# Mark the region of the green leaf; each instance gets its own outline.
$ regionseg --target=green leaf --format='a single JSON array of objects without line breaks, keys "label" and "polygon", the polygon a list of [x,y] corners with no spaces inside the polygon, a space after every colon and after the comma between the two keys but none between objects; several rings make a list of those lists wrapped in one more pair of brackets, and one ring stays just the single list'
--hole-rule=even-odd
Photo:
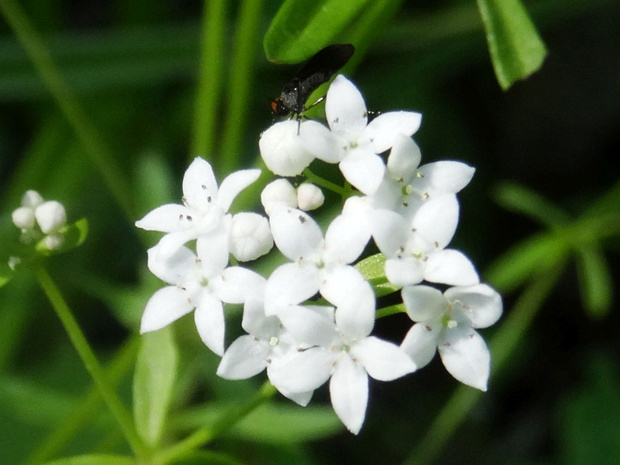
[{"label": "green leaf", "polygon": [[569,215],[536,192],[520,184],[504,182],[498,185],[494,193],[495,201],[500,205],[507,210],[521,213],[547,227],[554,228],[567,224],[570,219]]},{"label": "green leaf", "polygon": [[528,239],[518,244],[503,255],[490,266],[486,274],[486,279],[501,290],[506,291],[512,290],[530,278],[534,272],[538,272],[542,269],[549,269],[566,255],[571,245],[558,234],[541,234]]},{"label": "green leaf", "polygon": [[15,275],[15,270],[10,267],[7,263],[2,262],[1,264],[0,262],[0,288],[7,284],[13,277],[14,273]]},{"label": "green leaf", "polygon": [[481,14],[486,32],[486,36],[495,73],[502,90],[506,90],[519,79],[524,79],[539,69],[547,53],[546,48],[528,14],[520,0],[476,0]]},{"label": "green leaf", "polygon": [[94,454],[92,455],[84,455],[64,458],[48,462],[44,465],[135,465],[136,463],[135,459],[127,456],[113,455],[106,455]]},{"label": "green leaf", "polygon": [[384,269],[386,258],[383,254],[379,253],[369,257],[357,263],[355,266],[370,283],[374,290],[377,297],[379,297],[390,294],[399,290],[400,287],[395,286],[386,279]]},{"label": "green leaf", "polygon": [[66,226],[59,231],[64,237],[64,241],[59,249],[51,250],[47,249],[42,239],[36,246],[36,250],[42,255],[47,256],[63,253],[78,247],[85,241],[88,235],[88,222],[84,217],[74,223]]},{"label": "green leaf", "polygon": [[613,289],[611,274],[603,253],[596,245],[591,244],[582,246],[577,249],[577,256],[578,272],[582,302],[586,311],[593,317],[597,318],[601,318],[607,315],[610,310],[612,301]]},{"label": "green leaf", "polygon": [[163,434],[177,370],[177,349],[173,337],[171,328],[167,327],[160,330],[142,335],[142,343],[137,359],[133,385],[134,415],[138,432],[147,443],[153,446],[157,446]]},{"label": "green leaf", "polygon": [[196,451],[170,463],[176,465],[243,465],[243,463],[231,456],[220,452],[206,451]]},{"label": "green leaf", "polygon": [[267,58],[271,61],[282,63],[298,63],[305,60],[325,46],[334,42],[341,32],[355,22],[356,16],[362,12],[370,0],[318,0],[314,1],[300,0],[287,0],[279,10],[272,22],[265,36],[263,44]]}]

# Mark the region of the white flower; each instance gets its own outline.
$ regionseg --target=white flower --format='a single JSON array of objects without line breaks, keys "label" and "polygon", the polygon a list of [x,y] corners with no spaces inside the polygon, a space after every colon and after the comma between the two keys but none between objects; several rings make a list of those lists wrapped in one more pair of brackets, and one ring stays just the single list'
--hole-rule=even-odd
[{"label": "white flower", "polygon": [[166,259],[176,252],[181,246],[190,240],[197,239],[200,243],[203,235],[217,228],[237,195],[260,176],[259,169],[237,171],[225,178],[219,189],[210,164],[201,158],[197,157],[186,171],[183,180],[183,201],[184,205],[172,204],[163,205],[151,211],[143,218],[135,223],[137,227],[147,230],[168,233],[160,240],[157,251],[161,254],[161,259]]},{"label": "white flower", "polygon": [[235,258],[240,261],[247,261],[254,260],[263,255],[267,254],[273,246],[273,240],[267,219],[264,217],[255,213],[247,212],[241,212],[233,216],[230,234],[230,251]]},{"label": "white flower", "polygon": [[472,286],[451,288],[442,294],[439,290],[426,286],[415,286],[405,287],[402,292],[402,297],[409,316],[416,323],[407,334],[401,346],[420,368],[428,364],[438,350],[443,363],[450,374],[463,383],[486,392],[490,368],[490,355],[484,340],[473,328],[485,328],[495,323],[502,314],[502,301],[498,293],[486,284],[477,284]]},{"label": "white flower", "polygon": [[[274,366],[289,360],[300,351],[308,347],[297,343],[276,316],[266,316],[264,312],[264,306],[261,293],[247,299],[244,305],[242,327],[248,334],[237,338],[228,348],[224,354],[217,370],[217,374],[226,379],[244,379],[249,378],[261,372],[266,368],[269,375]],[[306,406],[311,398],[313,391],[294,393],[282,390],[282,394],[290,398],[302,406]]]},{"label": "white flower", "polygon": [[374,325],[375,300],[370,285],[360,277],[351,273],[352,269],[343,269],[339,271],[350,275],[350,286],[344,289],[340,299],[340,304],[335,311],[332,307],[297,306],[281,314],[281,320],[285,328],[298,340],[302,340],[311,347],[272,368],[269,373],[270,381],[279,389],[290,392],[307,392],[318,388],[330,378],[330,396],[335,412],[348,429],[356,435],[364,422],[368,399],[368,376],[381,381],[390,381],[415,371],[417,367],[398,346],[369,335]]},{"label": "white flower", "polygon": [[279,178],[265,186],[261,194],[261,202],[268,216],[278,207],[282,207],[297,208],[297,195],[295,189],[287,179]]},{"label": "white flower", "polygon": [[320,188],[313,184],[304,181],[297,189],[297,203],[302,211],[310,211],[318,208],[323,205],[325,198],[323,193]]},{"label": "white flower", "polygon": [[162,260],[155,247],[148,251],[149,260],[148,265],[151,272],[170,285],[157,291],[148,302],[142,317],[140,332],[143,333],[160,329],[195,309],[195,324],[202,340],[215,354],[222,355],[224,347],[224,315],[222,302],[233,303],[241,303],[261,285],[263,279],[252,271],[238,267],[227,268],[228,260],[228,236],[217,230],[205,235],[205,240],[197,244],[198,256],[182,245],[169,259]]},{"label": "white flower", "polygon": [[373,211],[373,236],[378,247],[386,257],[385,274],[389,281],[398,286],[414,285],[424,280],[431,282],[453,285],[471,285],[479,282],[479,278],[470,260],[461,252],[451,249],[446,249],[454,234],[458,222],[459,208],[455,195],[443,195],[422,205],[410,221],[395,212],[386,210]]},{"label": "white flower", "polygon": [[304,147],[318,158],[331,163],[339,162],[339,167],[345,178],[354,186],[369,196],[377,190],[385,172],[385,165],[378,155],[392,147],[397,134],[411,136],[418,130],[421,120],[421,113],[400,111],[382,113],[368,124],[368,113],[363,97],[357,88],[343,76],[339,75],[332,83],[327,93],[325,109],[328,124],[332,132],[324,128],[323,134],[317,134],[314,138],[303,138]]},{"label": "white flower", "polygon": [[272,274],[267,282],[266,299],[267,314],[275,314],[278,307],[301,303],[319,291],[327,298],[341,286],[347,284],[338,282],[346,275],[337,272],[340,268],[349,268],[355,273],[360,274],[348,265],[358,258],[370,238],[369,232],[358,215],[341,215],[334,219],[328,228],[324,239],[320,227],[308,214],[296,209],[279,208],[269,217],[274,241],[279,249],[291,262],[280,266]]}]

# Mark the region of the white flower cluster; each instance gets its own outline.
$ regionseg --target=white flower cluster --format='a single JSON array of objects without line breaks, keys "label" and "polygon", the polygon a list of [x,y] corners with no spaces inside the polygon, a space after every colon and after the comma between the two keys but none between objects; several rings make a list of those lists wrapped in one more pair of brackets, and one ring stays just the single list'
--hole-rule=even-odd
[{"label": "white flower cluster", "polygon": [[60,248],[64,241],[64,237],[60,231],[66,224],[66,214],[64,206],[60,203],[56,201],[45,201],[37,191],[32,190],[28,190],[22,198],[22,202],[20,207],[13,211],[12,216],[12,221],[22,232],[21,241],[27,244],[43,239],[44,246],[49,250],[55,250]]},{"label": "white flower cluster", "polygon": [[[261,199],[269,219],[254,213],[226,213],[236,195],[260,176],[258,170],[241,170],[226,177],[219,189],[209,163],[197,157],[183,177],[183,205],[163,205],[136,223],[139,228],[167,233],[148,253],[148,269],[170,285],[157,291],[146,305],[140,332],[158,330],[195,309],[196,328],[205,344],[222,358],[216,374],[228,379],[246,379],[265,370],[272,384],[285,396],[305,407],[316,389],[328,381],[333,409],[348,429],[357,435],[364,421],[368,399],[368,376],[385,382],[399,378],[428,364],[437,350],[448,372],[463,383],[486,391],[491,361],[486,344],[474,328],[484,328],[496,322],[502,313],[501,297],[491,287],[481,283],[473,265],[463,253],[447,248],[458,224],[459,206],[455,195],[472,179],[474,169],[462,163],[447,161],[419,166],[421,153],[411,137],[420,126],[421,114],[412,112],[386,112],[369,122],[365,101],[356,87],[343,76],[336,77],[326,96],[327,127],[315,121],[288,121],[277,123],[263,133],[259,143],[262,157],[271,171],[280,176],[298,176],[315,158],[338,165],[344,177],[361,195],[348,197],[341,212],[324,231],[306,212],[321,206],[325,200],[319,188],[306,182],[296,189],[287,181],[279,178],[264,189]],[[389,281],[402,289],[402,300],[414,324],[400,346],[373,336],[376,300],[372,287],[354,265],[372,238],[386,259],[384,272]],[[241,266],[229,266],[229,255],[240,261],[252,260],[268,252],[274,243],[288,262],[276,268],[267,279]],[[241,303],[244,307],[242,326],[246,333],[224,350],[225,321],[223,303]],[[442,292],[421,282],[454,286]],[[380,155],[391,150],[386,164]],[[195,241],[193,250],[184,244]]]}]

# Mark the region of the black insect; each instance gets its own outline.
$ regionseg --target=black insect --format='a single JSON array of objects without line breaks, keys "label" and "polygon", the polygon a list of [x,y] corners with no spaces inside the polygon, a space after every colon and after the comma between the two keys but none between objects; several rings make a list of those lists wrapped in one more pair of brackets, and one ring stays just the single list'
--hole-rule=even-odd
[{"label": "black insect", "polygon": [[309,59],[292,80],[284,86],[281,95],[271,102],[271,108],[274,115],[283,116],[291,114],[300,121],[303,112],[323,101],[323,96],[306,108],[306,102],[312,93],[322,84],[328,81],[332,75],[345,65],[349,61],[355,50],[353,44],[333,44],[322,49]]}]

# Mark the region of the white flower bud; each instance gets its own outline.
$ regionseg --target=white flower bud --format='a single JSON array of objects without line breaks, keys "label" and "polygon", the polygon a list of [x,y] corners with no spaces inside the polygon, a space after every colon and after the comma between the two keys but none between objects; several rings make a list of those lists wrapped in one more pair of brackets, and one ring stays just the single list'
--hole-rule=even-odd
[{"label": "white flower bud", "polygon": [[297,190],[297,201],[300,209],[304,211],[309,211],[314,210],[323,205],[325,198],[320,188],[313,184],[309,183],[302,183]]},{"label": "white flower bud", "polygon": [[55,250],[59,249],[62,245],[64,241],[64,236],[61,234],[53,234],[46,236],[43,240],[43,242],[45,246],[48,250]]},{"label": "white flower bud", "polygon": [[23,206],[24,207],[20,207],[13,211],[12,216],[12,220],[15,226],[23,230],[33,229],[36,223],[34,211],[32,208]]},{"label": "white flower bud", "polygon": [[235,258],[240,261],[250,261],[268,253],[273,246],[273,240],[269,224],[266,218],[256,213],[242,212],[233,216],[232,221],[230,239],[230,251]]},{"label": "white flower bud", "polygon": [[56,201],[47,201],[35,209],[35,216],[40,227],[43,233],[47,234],[51,232],[59,229],[66,224],[66,213],[63,205]]},{"label": "white flower bud", "polygon": [[[265,163],[269,170],[278,175],[285,176],[295,176],[301,173],[313,160],[314,156],[304,149],[301,142],[301,137],[297,134],[298,128],[298,121],[294,120],[280,122],[275,124],[262,133],[259,143],[261,155]],[[302,125],[309,122],[303,122]]]},{"label": "white flower bud", "polygon": [[280,178],[270,183],[263,189],[261,196],[261,202],[267,214],[270,215],[276,206],[281,206],[293,208],[297,208],[297,195],[293,186],[285,179]]},{"label": "white flower bud", "polygon": [[22,206],[31,208],[33,210],[44,203],[44,199],[42,197],[37,191],[33,190],[29,190],[22,196]]}]

